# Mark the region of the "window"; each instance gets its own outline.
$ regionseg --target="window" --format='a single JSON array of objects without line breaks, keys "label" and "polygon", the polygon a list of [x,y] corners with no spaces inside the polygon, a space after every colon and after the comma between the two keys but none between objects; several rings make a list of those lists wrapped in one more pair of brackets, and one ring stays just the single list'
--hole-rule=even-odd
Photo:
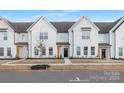
[{"label": "window", "polygon": [[95,55],[95,47],[91,47],[91,55]]},{"label": "window", "polygon": [[7,40],[7,32],[3,32],[3,36],[4,34],[3,39],[6,40]]},{"label": "window", "polygon": [[35,46],[34,50],[35,52],[34,53],[35,55],[39,55],[39,51]]},{"label": "window", "polygon": [[7,48],[7,56],[12,56],[11,53],[11,48],[9,48],[11,47]]},{"label": "window", "polygon": [[41,40],[44,39],[48,39],[48,33],[46,32],[41,32],[40,34],[40,38]]},{"label": "window", "polygon": [[46,31],[44,34],[44,39],[48,39],[48,33]]},{"label": "window", "polygon": [[90,39],[90,31],[82,31],[82,39]]},{"label": "window", "polygon": [[119,50],[119,56],[123,56],[123,48],[120,47]]},{"label": "window", "polygon": [[49,55],[53,55],[53,48],[51,46],[49,49]]},{"label": "window", "polygon": [[41,41],[43,38],[43,33],[41,31],[40,36]]},{"label": "window", "polygon": [[88,55],[88,47],[84,47],[84,55]]},{"label": "window", "polygon": [[76,51],[77,49],[77,55],[78,55],[82,54],[80,52],[80,47],[77,47]]},{"label": "window", "polygon": [[0,56],[4,56],[4,48],[0,48]]},{"label": "window", "polygon": [[46,49],[44,47],[42,50],[42,55],[46,55]]}]

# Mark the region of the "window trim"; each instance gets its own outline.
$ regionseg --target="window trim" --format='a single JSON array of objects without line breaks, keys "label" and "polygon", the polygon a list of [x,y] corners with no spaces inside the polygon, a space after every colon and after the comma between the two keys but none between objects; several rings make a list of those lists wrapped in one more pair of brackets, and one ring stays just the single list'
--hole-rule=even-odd
[{"label": "window trim", "polygon": [[3,40],[8,40],[8,35],[7,31],[4,31],[3,34]]},{"label": "window trim", "polygon": [[76,55],[79,56],[81,55],[81,48],[82,47],[78,46],[76,48]]},{"label": "window trim", "polygon": [[[119,57],[123,56],[123,48],[121,47],[119,47],[118,54],[118,56],[121,56]],[[120,51],[120,49],[121,49],[121,50]]]},{"label": "window trim", "polygon": [[40,32],[40,40],[47,40],[48,38],[48,32]]},{"label": "window trim", "polygon": [[[53,48],[54,47],[50,47],[49,48],[49,55],[52,56],[53,54]],[[50,48],[52,49],[52,51],[50,51]],[[51,54],[51,52],[52,52],[52,53]]]},{"label": "window trim", "polygon": [[[95,55],[95,47],[93,45],[91,48],[91,54],[92,56]],[[94,50],[92,50],[93,47]],[[92,55],[92,53],[93,53],[93,54]]]},{"label": "window trim", "polygon": [[[46,48],[42,48],[42,55],[45,56],[46,54]],[[44,52],[44,50],[45,50],[45,51]]]},{"label": "window trim", "polygon": [[34,55],[37,55],[35,56],[39,55],[39,51],[35,46],[34,49]]},{"label": "window trim", "polygon": [[82,39],[85,40],[85,39],[88,40],[90,39],[90,32],[92,31],[82,31]]},{"label": "window trim", "polygon": [[[84,48],[84,55],[87,56],[88,54],[88,47],[86,45]],[[86,47],[86,51],[85,49]]]},{"label": "window trim", "polygon": [[3,49],[2,51],[3,53],[0,53],[1,54],[3,54],[3,55],[0,55],[0,56],[4,56],[4,52],[4,47],[0,47],[0,49]]},{"label": "window trim", "polygon": [[[11,51],[11,47],[7,47],[7,56],[12,56],[11,52],[12,53]],[[9,52],[10,51],[10,54]],[[9,50],[9,49],[10,49],[10,50]]]}]

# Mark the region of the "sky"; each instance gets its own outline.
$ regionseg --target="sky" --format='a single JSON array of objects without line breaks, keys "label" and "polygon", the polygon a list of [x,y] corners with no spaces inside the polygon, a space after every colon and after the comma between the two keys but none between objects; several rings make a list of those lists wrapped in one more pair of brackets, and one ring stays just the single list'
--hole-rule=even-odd
[{"label": "sky", "polygon": [[123,16],[124,16],[124,11],[122,10],[0,10],[0,16],[4,17],[11,21],[35,21],[39,16],[43,16],[47,18],[50,21],[77,21],[81,16],[85,16],[89,18],[94,22],[109,22],[114,21],[118,19]]}]

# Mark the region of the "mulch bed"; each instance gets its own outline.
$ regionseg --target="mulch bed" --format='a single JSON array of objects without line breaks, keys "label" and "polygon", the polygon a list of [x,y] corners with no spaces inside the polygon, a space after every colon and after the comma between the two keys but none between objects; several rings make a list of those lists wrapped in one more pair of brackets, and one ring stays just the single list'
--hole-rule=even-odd
[{"label": "mulch bed", "polygon": [[12,63],[10,64],[59,64],[64,63],[64,60],[62,59],[28,59],[23,61]]}]

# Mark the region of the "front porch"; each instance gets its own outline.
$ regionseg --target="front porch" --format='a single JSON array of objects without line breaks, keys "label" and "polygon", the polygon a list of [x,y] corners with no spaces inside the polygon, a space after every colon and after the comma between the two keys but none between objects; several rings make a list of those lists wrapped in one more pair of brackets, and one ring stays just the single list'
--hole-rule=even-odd
[{"label": "front porch", "polygon": [[58,42],[57,45],[57,50],[58,54],[57,52],[57,57],[60,58],[69,57],[69,45],[71,45],[67,42],[68,43],[64,42]]},{"label": "front porch", "polygon": [[16,58],[27,58],[28,56],[28,43],[15,43],[16,47]]},{"label": "front porch", "polygon": [[106,43],[99,43],[98,54],[99,52],[99,58],[102,59],[110,59],[110,49],[111,45]]}]

